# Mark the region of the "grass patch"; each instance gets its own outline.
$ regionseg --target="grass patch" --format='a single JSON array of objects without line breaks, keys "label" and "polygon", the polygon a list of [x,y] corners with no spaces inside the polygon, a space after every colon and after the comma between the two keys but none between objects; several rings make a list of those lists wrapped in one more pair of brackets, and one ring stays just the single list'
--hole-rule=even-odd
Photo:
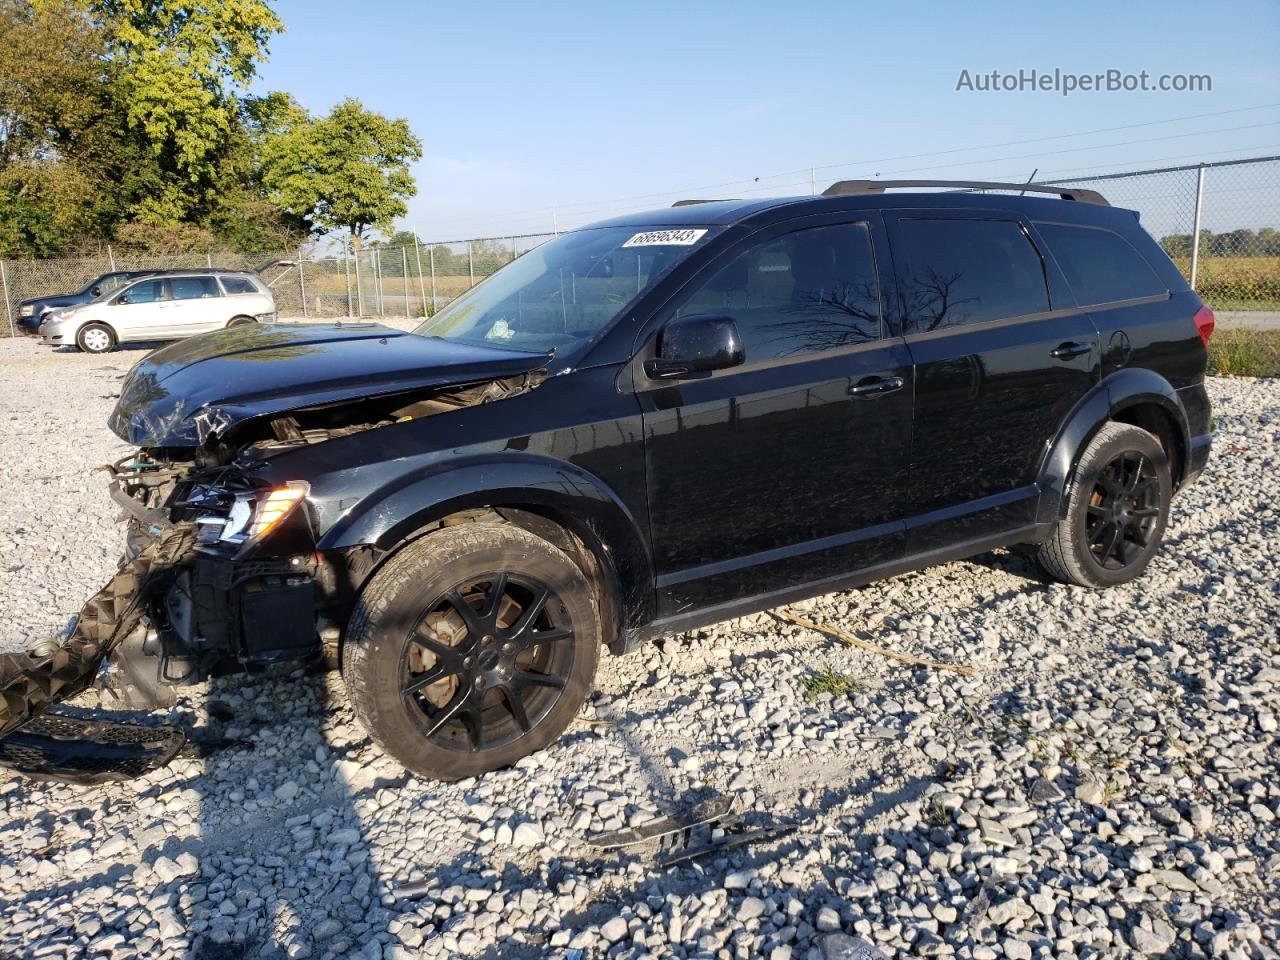
[{"label": "grass patch", "polygon": [[845,695],[856,692],[862,689],[862,684],[856,677],[836,671],[828,664],[818,673],[802,678],[801,682],[808,697],[815,699],[824,694],[831,694],[836,696]]},{"label": "grass patch", "polygon": [[1239,329],[1215,330],[1209,342],[1208,375],[1218,376],[1280,377],[1280,331]]}]

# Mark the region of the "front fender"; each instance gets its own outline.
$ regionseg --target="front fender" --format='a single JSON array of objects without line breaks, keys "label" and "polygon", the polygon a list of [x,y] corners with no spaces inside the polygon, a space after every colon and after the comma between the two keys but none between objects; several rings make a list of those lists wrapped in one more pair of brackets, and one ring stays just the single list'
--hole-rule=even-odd
[{"label": "front fender", "polygon": [[1078,402],[1049,446],[1039,477],[1040,495],[1037,522],[1052,523],[1064,517],[1071,483],[1080,453],[1102,425],[1125,409],[1144,404],[1153,404],[1163,409],[1177,426],[1184,451],[1189,444],[1187,414],[1175,388],[1162,376],[1146,368],[1127,368],[1116,371],[1099,382]]},{"label": "front fender", "polygon": [[647,540],[632,512],[601,479],[575,465],[537,455],[508,452],[445,461],[397,479],[368,497],[325,531],[317,547],[322,551],[371,546],[383,551],[392,549],[441,518],[460,511],[482,507],[540,508],[563,519],[572,532],[603,549],[603,559],[620,585],[627,624],[645,623],[652,617],[652,570]]}]

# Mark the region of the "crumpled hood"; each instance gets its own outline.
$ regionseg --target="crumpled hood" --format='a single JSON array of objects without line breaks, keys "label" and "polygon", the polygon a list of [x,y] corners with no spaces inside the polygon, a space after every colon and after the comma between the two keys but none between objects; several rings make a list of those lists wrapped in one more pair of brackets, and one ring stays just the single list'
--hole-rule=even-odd
[{"label": "crumpled hood", "polygon": [[196,447],[249,419],[358,399],[427,388],[460,385],[527,373],[546,366],[549,355],[462,344],[409,334],[376,324],[333,324],[321,325],[251,324],[188,338],[154,352],[135,365],[126,378],[108,426],[121,438],[140,447]]}]

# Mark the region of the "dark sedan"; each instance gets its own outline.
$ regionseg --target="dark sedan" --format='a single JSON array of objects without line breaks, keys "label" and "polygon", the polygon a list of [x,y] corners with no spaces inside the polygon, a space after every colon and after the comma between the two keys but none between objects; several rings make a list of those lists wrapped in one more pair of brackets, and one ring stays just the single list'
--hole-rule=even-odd
[{"label": "dark sedan", "polygon": [[147,275],[155,271],[113,271],[97,277],[75,293],[49,296],[29,299],[20,302],[18,324],[24,331],[35,332],[38,328],[44,315],[52,309],[82,304],[118,289],[133,279]]}]

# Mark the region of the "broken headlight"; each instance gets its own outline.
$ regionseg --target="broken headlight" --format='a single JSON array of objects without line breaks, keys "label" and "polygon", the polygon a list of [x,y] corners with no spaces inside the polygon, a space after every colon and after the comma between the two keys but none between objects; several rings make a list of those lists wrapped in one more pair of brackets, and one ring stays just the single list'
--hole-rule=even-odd
[{"label": "broken headlight", "polygon": [[226,514],[222,516],[204,516],[197,519],[201,534],[200,539],[204,542],[219,542],[244,545],[265,537],[282,523],[308,496],[310,488],[306,482],[292,481],[268,490],[239,493],[235,495]]}]

